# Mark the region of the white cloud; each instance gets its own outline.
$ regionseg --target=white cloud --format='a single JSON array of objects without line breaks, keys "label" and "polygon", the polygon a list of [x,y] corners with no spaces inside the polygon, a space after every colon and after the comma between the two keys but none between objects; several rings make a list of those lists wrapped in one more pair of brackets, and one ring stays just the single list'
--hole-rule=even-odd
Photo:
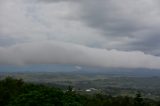
[{"label": "white cloud", "polygon": [[76,70],[82,70],[82,67],[80,66],[75,66]]},{"label": "white cloud", "polygon": [[77,45],[69,43],[57,42],[49,42],[47,41],[45,42],[27,43],[19,45],[12,46],[7,48],[0,48],[0,64],[13,64],[17,65],[34,64],[67,64],[91,66],[104,67],[110,67],[137,68],[147,68],[160,69],[160,57],[152,56],[153,55],[148,55],[138,51],[128,52],[113,50],[100,49],[94,48],[90,48],[85,46]]},{"label": "white cloud", "polygon": [[[46,63],[53,64],[57,63],[64,64],[70,64],[94,66],[105,67],[118,67],[141,68],[139,67],[148,68],[159,68],[159,57],[153,56],[154,55],[160,55],[160,42],[159,44],[160,36],[159,38],[160,33],[159,29],[160,25],[160,10],[158,0],[137,0],[139,1],[131,0],[100,0],[102,1],[94,0],[59,0],[36,0],[0,0],[0,64],[42,64],[40,63],[48,64]],[[103,48],[111,49],[109,50],[101,49]],[[150,52],[150,55],[145,54]],[[94,48],[91,47],[98,47]]]},{"label": "white cloud", "polygon": [[14,1],[8,0],[8,2],[4,2],[1,4],[0,15],[1,15],[0,20],[0,34],[4,36],[17,37],[22,39],[26,39],[26,41],[30,42],[48,40],[56,40],[60,41],[76,43],[84,45],[93,45],[98,42],[98,43],[106,41],[103,37],[99,37],[99,33],[97,30],[93,30],[93,29],[86,26],[81,22],[77,20],[71,20],[67,18],[73,15],[77,15],[72,13],[72,10],[74,10],[74,5],[72,8],[70,3],[61,2],[57,3],[46,4],[29,1],[28,2],[24,0],[18,0]]}]

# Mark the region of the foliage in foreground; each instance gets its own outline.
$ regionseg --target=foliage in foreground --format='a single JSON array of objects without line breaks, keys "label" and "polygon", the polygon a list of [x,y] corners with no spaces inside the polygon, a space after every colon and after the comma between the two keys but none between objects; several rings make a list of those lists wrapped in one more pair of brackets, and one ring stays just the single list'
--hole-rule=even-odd
[{"label": "foliage in foreground", "polygon": [[160,102],[154,101],[149,99],[145,99],[141,97],[140,93],[138,93],[135,97],[135,98],[124,96],[113,97],[111,96],[99,94],[96,94],[92,96],[86,95],[81,95],[75,92],[74,93],[70,87],[69,87],[68,91],[64,92],[63,90],[56,88],[40,85],[22,82],[24,81],[20,79],[14,79],[10,77],[8,77],[5,79],[0,81],[0,106],[160,106]]}]

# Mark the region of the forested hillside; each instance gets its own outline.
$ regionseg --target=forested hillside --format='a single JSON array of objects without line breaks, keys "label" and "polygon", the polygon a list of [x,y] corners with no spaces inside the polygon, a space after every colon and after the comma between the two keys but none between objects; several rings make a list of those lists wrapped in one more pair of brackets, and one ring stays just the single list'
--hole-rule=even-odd
[{"label": "forested hillside", "polygon": [[76,92],[75,93],[69,85],[68,90],[64,90],[57,88],[52,87],[44,85],[35,84],[24,82],[23,80],[19,79],[14,79],[10,77],[8,77],[0,81],[0,106],[160,106],[160,101],[155,101],[150,99],[146,99],[142,97],[140,93],[138,93],[133,97],[122,96],[112,97],[111,95],[99,94],[90,95],[84,94],[80,94]]}]

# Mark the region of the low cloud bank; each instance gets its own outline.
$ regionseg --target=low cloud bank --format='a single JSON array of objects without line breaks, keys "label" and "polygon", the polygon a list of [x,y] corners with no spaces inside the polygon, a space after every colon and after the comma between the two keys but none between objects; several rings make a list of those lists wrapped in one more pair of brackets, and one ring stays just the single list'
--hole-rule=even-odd
[{"label": "low cloud bank", "polygon": [[43,41],[45,42],[40,42],[28,43],[20,44],[8,47],[0,47],[0,64],[3,65],[18,65],[39,64],[66,64],[81,65],[88,66],[105,67],[109,67],[120,68],[118,67],[125,68],[143,68],[160,69],[160,57],[144,54],[143,52],[137,51],[128,52],[126,51],[111,50],[92,48],[88,47],[69,43],[60,42],[52,41],[53,42]]}]

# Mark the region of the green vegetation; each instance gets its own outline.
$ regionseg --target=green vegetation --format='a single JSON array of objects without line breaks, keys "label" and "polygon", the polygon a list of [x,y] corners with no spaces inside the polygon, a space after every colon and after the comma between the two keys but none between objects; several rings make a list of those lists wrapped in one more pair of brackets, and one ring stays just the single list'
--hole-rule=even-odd
[{"label": "green vegetation", "polygon": [[144,98],[148,98],[156,100],[159,100],[160,96],[160,85],[159,80],[160,82],[160,77],[153,76],[151,77],[144,77],[128,76],[112,75],[97,73],[88,73],[90,74],[84,73],[79,73],[81,74],[64,72],[63,73],[59,72],[19,72],[15,73],[0,73],[0,79],[4,79],[7,76],[11,76],[16,79],[22,78],[25,82],[29,82],[37,84],[41,84],[54,87],[60,88],[64,90],[70,85],[74,87],[73,90],[82,94],[82,93],[86,94],[86,91],[88,89],[93,88],[97,90],[92,90],[91,92],[87,92],[89,94],[101,93],[114,96],[130,96],[134,97],[138,91],[140,91]]},{"label": "green vegetation", "polygon": [[160,102],[149,99],[142,98],[141,94],[139,93],[136,94],[135,97],[121,96],[119,96],[113,97],[109,95],[97,94],[92,95],[80,94],[74,91],[73,90],[71,86],[68,87],[68,90],[65,91],[61,89],[48,86],[44,85],[27,83],[20,79],[14,79],[10,77],[8,77],[0,81],[0,106],[160,106]]}]

